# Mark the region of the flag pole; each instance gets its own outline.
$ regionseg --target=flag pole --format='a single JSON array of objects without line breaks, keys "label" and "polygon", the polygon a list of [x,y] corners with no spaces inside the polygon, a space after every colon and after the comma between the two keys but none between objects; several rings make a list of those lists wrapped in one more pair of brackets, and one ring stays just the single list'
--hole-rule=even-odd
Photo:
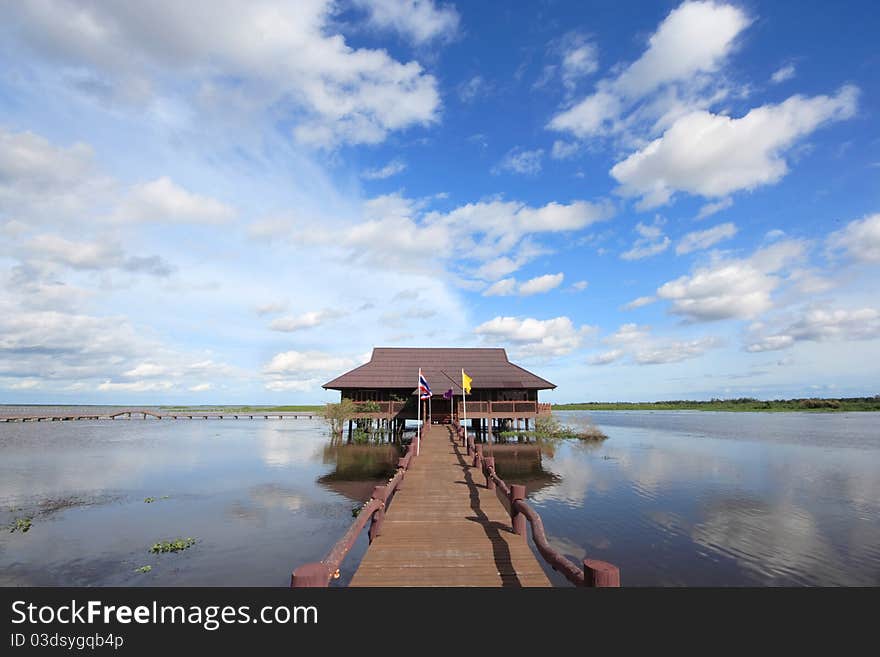
[{"label": "flag pole", "polygon": [[[468,435],[466,411],[466,397],[464,385],[462,386],[463,410],[464,429],[465,441],[465,446],[467,446],[467,435]],[[461,380],[462,384],[464,383],[464,372],[462,367],[461,372]]]},{"label": "flag pole", "polygon": [[415,453],[417,457],[419,453],[421,423],[421,368],[419,368],[419,372],[416,391],[417,393],[417,432]]}]

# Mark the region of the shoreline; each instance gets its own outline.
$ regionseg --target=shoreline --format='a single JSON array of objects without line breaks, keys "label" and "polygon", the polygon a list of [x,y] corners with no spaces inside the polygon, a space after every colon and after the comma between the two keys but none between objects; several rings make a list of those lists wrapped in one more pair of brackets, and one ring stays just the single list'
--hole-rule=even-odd
[{"label": "shoreline", "polygon": [[794,412],[805,413],[880,412],[880,400],[872,400],[862,402],[848,402],[841,400],[822,400],[837,402],[837,405],[801,405],[798,400],[763,402],[758,401],[745,403],[714,402],[635,402],[631,403],[617,402],[594,402],[552,405],[552,411],[682,411],[731,412],[790,413]]}]

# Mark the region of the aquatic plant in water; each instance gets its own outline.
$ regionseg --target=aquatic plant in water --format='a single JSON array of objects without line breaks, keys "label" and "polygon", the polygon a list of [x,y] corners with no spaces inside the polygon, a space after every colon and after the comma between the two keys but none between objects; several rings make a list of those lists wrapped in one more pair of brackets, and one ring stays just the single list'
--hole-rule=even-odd
[{"label": "aquatic plant in water", "polygon": [[17,531],[24,533],[28,532],[30,530],[32,523],[32,519],[27,517],[23,518],[17,518],[14,523],[10,527],[10,533],[13,533]]},{"label": "aquatic plant in water", "polygon": [[152,569],[152,565],[145,565],[135,569],[135,572],[143,574],[149,573]]},{"label": "aquatic plant in water", "polygon": [[154,544],[150,550],[151,553],[166,553],[183,551],[189,548],[196,543],[196,539],[191,537],[183,539],[177,539],[170,541],[161,541]]},{"label": "aquatic plant in water", "polygon": [[510,430],[501,432],[501,437],[518,437],[535,438],[546,441],[556,441],[566,439],[575,439],[585,441],[603,441],[609,437],[592,423],[576,428],[564,425],[554,416],[536,418],[534,431]]},{"label": "aquatic plant in water", "polygon": [[144,499],[144,503],[152,503],[154,502],[156,498],[154,497],[147,497]]}]

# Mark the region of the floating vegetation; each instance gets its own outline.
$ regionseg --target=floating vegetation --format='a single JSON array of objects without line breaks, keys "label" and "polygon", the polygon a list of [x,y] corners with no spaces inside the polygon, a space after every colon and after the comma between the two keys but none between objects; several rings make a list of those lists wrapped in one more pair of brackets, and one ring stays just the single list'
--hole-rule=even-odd
[{"label": "floating vegetation", "polygon": [[149,565],[145,565],[138,568],[136,568],[134,572],[145,574],[151,572],[153,566]]},{"label": "floating vegetation", "polygon": [[564,425],[555,417],[536,417],[534,431],[520,431],[514,430],[504,431],[499,434],[504,438],[517,437],[534,438],[546,441],[556,441],[566,439],[575,439],[585,441],[603,441],[609,437],[597,427],[591,423],[575,428]]},{"label": "floating vegetation", "polygon": [[357,518],[360,513],[362,509],[362,507],[357,506],[359,507],[353,507],[351,513],[352,513],[352,517]]},{"label": "floating vegetation", "polygon": [[156,498],[154,497],[147,497],[144,499],[144,503],[151,503],[155,502]]},{"label": "floating vegetation", "polygon": [[32,523],[32,519],[28,517],[23,518],[16,518],[13,524],[10,525],[10,533],[13,533],[17,531],[24,533],[28,532],[30,530]]},{"label": "floating vegetation", "polygon": [[179,552],[188,549],[196,543],[196,539],[191,537],[183,539],[177,539],[170,541],[161,541],[154,544],[150,550],[151,553],[166,553]]}]

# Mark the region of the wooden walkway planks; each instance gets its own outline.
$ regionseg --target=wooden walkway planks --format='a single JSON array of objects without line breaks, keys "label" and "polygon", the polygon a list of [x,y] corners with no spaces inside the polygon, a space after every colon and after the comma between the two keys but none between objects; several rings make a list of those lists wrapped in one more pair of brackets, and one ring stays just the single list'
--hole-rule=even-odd
[{"label": "wooden walkway planks", "polygon": [[369,548],[351,582],[351,586],[505,586],[514,587],[551,586],[550,582],[524,538],[513,533],[509,514],[494,491],[486,490],[481,472],[472,467],[464,449],[457,445],[451,430],[446,426],[426,426],[420,451],[391,502],[380,533]]}]

